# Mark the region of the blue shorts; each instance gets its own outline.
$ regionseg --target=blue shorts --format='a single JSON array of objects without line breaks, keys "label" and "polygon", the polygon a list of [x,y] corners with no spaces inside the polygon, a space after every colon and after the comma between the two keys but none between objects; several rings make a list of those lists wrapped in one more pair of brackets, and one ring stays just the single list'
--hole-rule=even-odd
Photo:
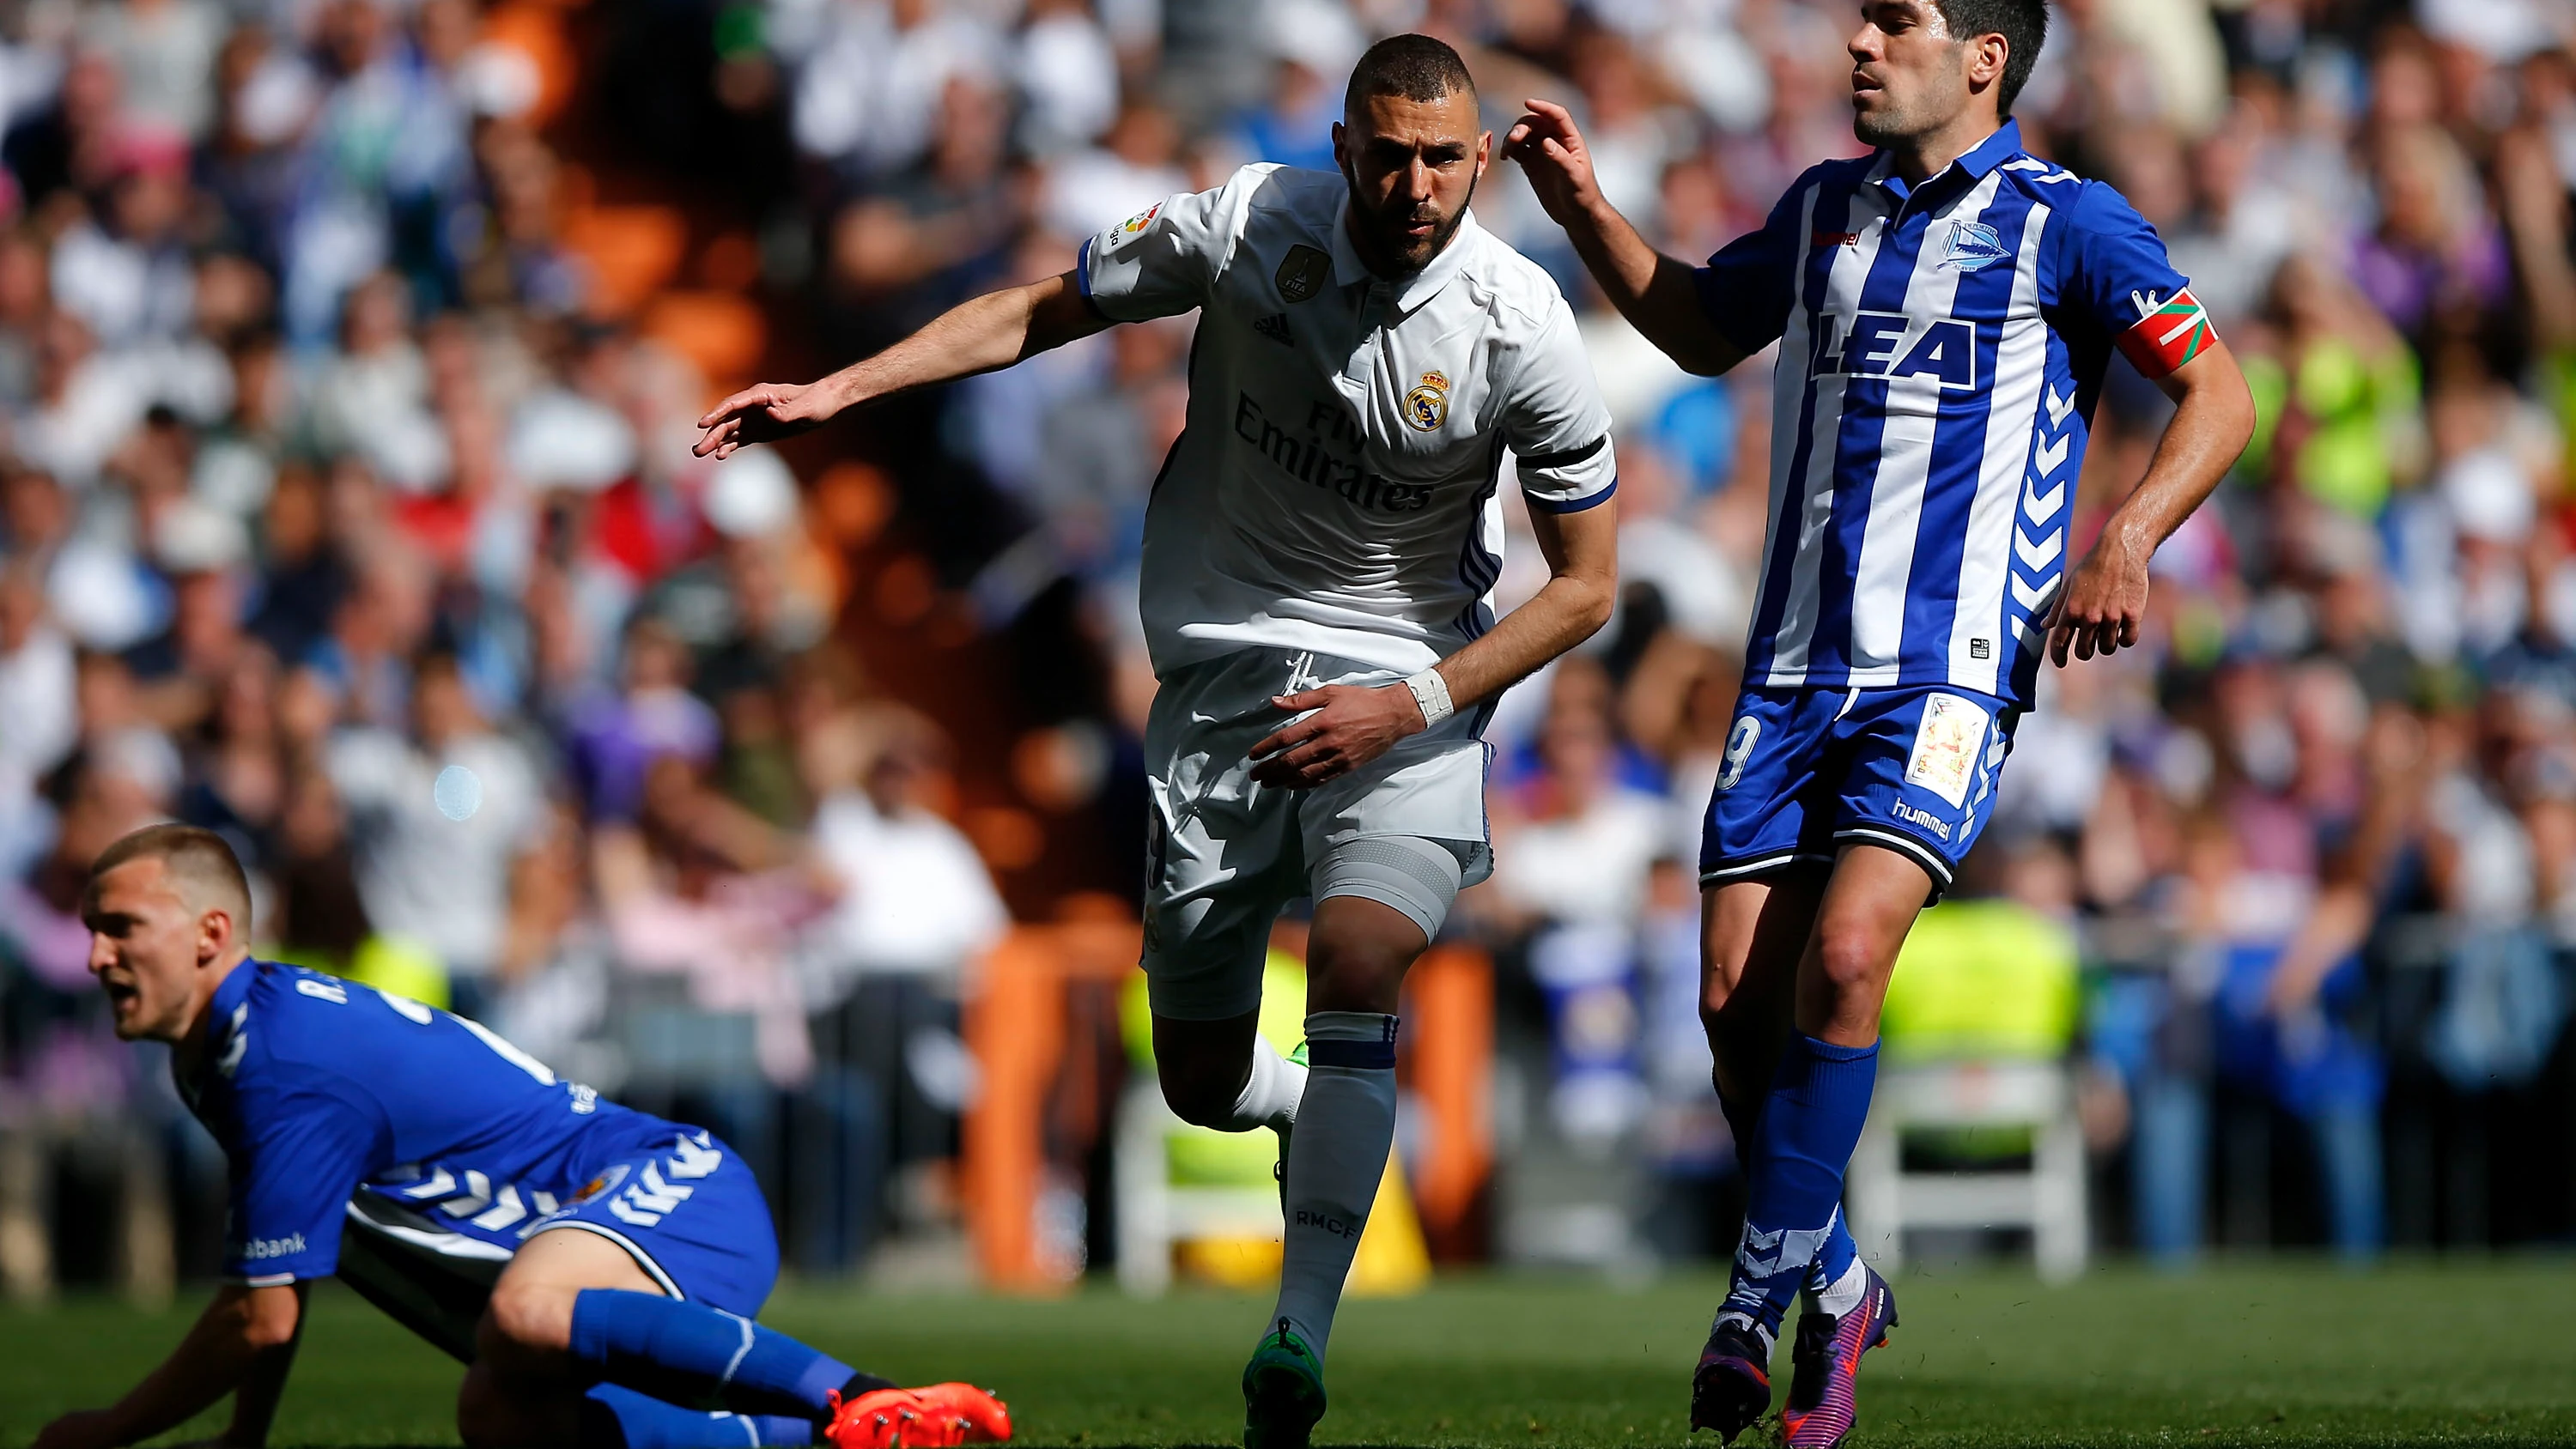
[{"label": "blue shorts", "polygon": [[1933,877],[1932,900],[1939,898],[1992,813],[1996,781],[2019,711],[1996,697],[1943,685],[1886,689],[1747,688],[1740,696],[1705,825],[1700,866],[1703,885],[1762,875],[1802,861],[1830,862],[1844,843],[1867,843],[1901,851]]},{"label": "blue shorts", "polygon": [[755,1316],[771,1291],[779,1272],[779,1251],[767,1203],[749,1167],[731,1147],[701,1130],[681,1134],[668,1150],[611,1165],[578,1200],[540,1222],[532,1234],[560,1230],[585,1230],[619,1243],[669,1295],[747,1317]]},{"label": "blue shorts", "polygon": [[616,1242],[668,1295],[749,1318],[756,1315],[775,1283],[780,1259],[768,1205],[751,1171],[728,1145],[703,1131],[676,1130],[667,1147],[615,1162],[596,1175],[573,1202],[541,1218],[491,1227],[433,1205],[405,1201],[398,1194],[363,1188],[348,1203],[335,1274],[377,1307],[460,1361],[473,1361],[476,1328],[492,1286],[524,1240],[549,1231],[586,1231]]}]

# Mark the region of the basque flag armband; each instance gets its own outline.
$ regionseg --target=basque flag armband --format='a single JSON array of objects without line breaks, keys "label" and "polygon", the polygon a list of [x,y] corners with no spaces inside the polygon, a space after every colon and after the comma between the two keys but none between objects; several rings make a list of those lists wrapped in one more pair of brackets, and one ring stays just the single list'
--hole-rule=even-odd
[{"label": "basque flag armband", "polygon": [[2156,380],[2170,375],[2214,345],[2215,333],[2204,309],[2186,286],[2160,301],[2153,291],[2133,291],[2129,297],[2140,319],[2117,337],[2119,349],[2145,378]]}]

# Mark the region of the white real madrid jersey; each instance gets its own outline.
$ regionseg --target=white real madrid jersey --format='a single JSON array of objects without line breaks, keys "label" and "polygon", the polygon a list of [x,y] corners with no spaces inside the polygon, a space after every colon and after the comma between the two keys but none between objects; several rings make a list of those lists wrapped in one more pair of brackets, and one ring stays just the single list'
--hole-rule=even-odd
[{"label": "white real madrid jersey", "polygon": [[1393,283],[1361,264],[1343,229],[1347,192],[1341,175],[1262,164],[1244,167],[1218,190],[1177,196],[1085,242],[1077,275],[1100,313],[1122,323],[1201,310],[1191,361],[1187,425],[1158,476],[1147,512],[1141,574],[1142,619],[1157,674],[1253,646],[1308,650],[1407,672],[1426,667],[1489,629],[1504,532],[1497,490],[1507,449],[1530,506],[1560,513],[1597,506],[1616,489],[1609,421],[1568,307],[1550,277],[1465,216],[1447,247],[1418,275]]}]

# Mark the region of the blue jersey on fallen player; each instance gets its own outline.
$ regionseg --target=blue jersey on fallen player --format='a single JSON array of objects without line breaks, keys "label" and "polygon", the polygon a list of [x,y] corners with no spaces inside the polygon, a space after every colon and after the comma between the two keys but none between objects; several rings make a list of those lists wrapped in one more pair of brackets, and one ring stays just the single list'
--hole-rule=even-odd
[{"label": "blue jersey on fallen player", "polygon": [[997,1441],[1009,1437],[1008,1409],[990,1394],[958,1381],[904,1390],[753,1321],[779,1266],[767,1205],[749,1170],[714,1136],[606,1102],[472,1021],[327,975],[249,957],[249,882],[222,837],[194,827],[159,824],[123,837],[96,858],[83,903],[90,961],[121,1039],[167,1042],[181,1093],[225,1149],[232,1179],[223,1286],[166,1361],[113,1405],[55,1417],[34,1449],[115,1449],[163,1434],[231,1394],[234,1414],[221,1442],[252,1449],[264,1442],[295,1354],[309,1280],[331,1275],[468,1366],[457,1399],[457,1431],[469,1449],[548,1443],[579,1449],[697,1449],[745,1445],[887,1449]]},{"label": "blue jersey on fallen player", "polygon": [[601,1099],[471,1020],[302,968],[252,960],[229,975],[214,994],[215,1043],[180,1091],[226,1152],[232,1182],[223,1274],[256,1287],[338,1273],[344,1222],[374,1236],[382,1221],[405,1223],[408,1243],[461,1260],[503,1261],[535,1233],[560,1229],[591,1231],[619,1242],[669,1293],[746,1315],[757,1312],[777,1272],[777,1251],[769,1214],[746,1168],[713,1137]]}]

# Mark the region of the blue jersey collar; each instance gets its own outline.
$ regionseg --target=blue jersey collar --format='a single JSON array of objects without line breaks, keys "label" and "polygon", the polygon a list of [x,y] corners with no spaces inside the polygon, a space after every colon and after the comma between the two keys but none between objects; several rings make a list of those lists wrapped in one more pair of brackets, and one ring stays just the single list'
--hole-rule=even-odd
[{"label": "blue jersey collar", "polygon": [[1904,203],[1911,200],[1918,189],[1938,195],[1972,186],[2023,150],[2018,121],[2007,119],[1994,133],[1958,157],[1944,171],[1927,180],[1920,189],[1910,186],[1894,167],[1891,153],[1881,148],[1867,177]]},{"label": "blue jersey collar", "polygon": [[212,1000],[202,1058],[206,1070],[212,1070],[225,1061],[236,1060],[232,1038],[243,1029],[248,1000],[261,972],[273,968],[256,958],[248,958],[230,972],[218,986]]},{"label": "blue jersey collar", "polygon": [[[254,984],[257,973],[267,965],[256,958],[248,958],[226,976],[214,994],[212,1016],[219,1021],[228,1019],[246,1000]],[[230,1028],[218,1027],[219,1033]]]},{"label": "blue jersey collar", "polygon": [[212,997],[203,1030],[206,1039],[170,1054],[172,1077],[185,1099],[194,1107],[204,1083],[213,1075],[228,1078],[239,1059],[234,1040],[246,1028],[247,1000],[265,963],[250,957],[225,976]]}]

